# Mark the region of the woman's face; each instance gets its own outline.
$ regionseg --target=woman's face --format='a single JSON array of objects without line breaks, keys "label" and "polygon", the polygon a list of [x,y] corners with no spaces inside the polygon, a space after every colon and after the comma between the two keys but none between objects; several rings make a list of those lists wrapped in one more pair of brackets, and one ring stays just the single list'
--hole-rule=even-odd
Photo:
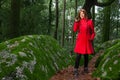
[{"label": "woman's face", "polygon": [[85,18],[85,16],[84,12],[81,11],[80,14],[80,18],[82,18],[80,19]]}]

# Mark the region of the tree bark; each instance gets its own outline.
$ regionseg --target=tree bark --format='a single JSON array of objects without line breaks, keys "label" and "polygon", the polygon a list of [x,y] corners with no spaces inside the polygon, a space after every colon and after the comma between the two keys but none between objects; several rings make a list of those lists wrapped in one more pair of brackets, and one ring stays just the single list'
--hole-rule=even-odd
[{"label": "tree bark", "polygon": [[119,34],[118,36],[119,32],[119,13],[117,11],[117,27],[116,38],[119,38]]},{"label": "tree bark", "polygon": [[52,17],[52,13],[51,8],[52,4],[52,0],[50,0],[49,5],[49,23],[48,30],[47,34],[49,35],[51,31],[50,32],[51,28],[51,23],[52,19],[51,21]]},{"label": "tree bark", "polygon": [[79,1],[75,0],[75,18],[77,15],[77,10],[78,2]]},{"label": "tree bark", "polygon": [[54,38],[57,40],[58,28],[58,17],[59,19],[58,15],[59,17],[58,5],[58,0],[56,0],[56,26],[54,34]]},{"label": "tree bark", "polygon": [[[0,19],[0,33],[1,31],[1,23],[2,21],[0,17]],[[0,0],[0,10],[1,10],[2,1]],[[1,12],[2,11],[0,11],[0,12]]]},{"label": "tree bark", "polygon": [[66,4],[66,0],[64,0],[64,4],[63,15],[63,22],[62,35],[62,39],[61,43],[62,41],[62,46],[64,46],[64,42],[65,34],[64,36],[65,32],[65,16]]},{"label": "tree bark", "polygon": [[[2,32],[2,24],[1,26],[2,22],[1,17],[0,19],[0,43],[2,40],[2,35],[3,37]],[[1,0],[0,1],[0,10],[1,10],[1,6],[2,4]],[[0,11],[0,12],[1,12],[1,11]]]},{"label": "tree bark", "polygon": [[92,19],[95,24],[95,6],[93,6],[92,9]]},{"label": "tree bark", "polygon": [[9,28],[9,30],[8,33],[9,31],[8,36],[9,38],[13,38],[19,36],[19,32],[20,20],[20,0],[11,0],[11,21],[10,19],[11,24]]},{"label": "tree bark", "polygon": [[[75,0],[75,18],[77,15],[77,10],[78,2],[79,1]],[[75,34],[72,29],[72,44],[74,44],[74,40]]]},{"label": "tree bark", "polygon": [[104,7],[109,5],[115,1],[116,0],[110,0],[104,3],[101,3],[96,0],[85,0],[84,6],[82,8],[86,10],[88,15],[88,18],[91,19],[92,18],[91,15],[91,11],[90,13],[92,6],[96,5],[97,6]]},{"label": "tree bark", "polygon": [[104,16],[103,29],[103,42],[108,41],[109,40],[110,28],[110,13],[111,13],[110,9],[111,11],[110,6],[106,6],[108,7],[105,7],[104,12]]}]

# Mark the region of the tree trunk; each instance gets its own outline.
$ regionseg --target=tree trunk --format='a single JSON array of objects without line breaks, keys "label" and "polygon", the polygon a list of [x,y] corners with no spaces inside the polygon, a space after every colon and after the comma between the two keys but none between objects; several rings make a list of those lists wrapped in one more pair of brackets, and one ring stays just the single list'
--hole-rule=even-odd
[{"label": "tree trunk", "polygon": [[54,34],[54,38],[57,40],[58,27],[58,17],[59,16],[58,12],[59,14],[58,9],[58,0],[56,0],[56,26]]},{"label": "tree trunk", "polygon": [[93,6],[92,9],[92,19],[95,24],[95,6]]},{"label": "tree trunk", "polygon": [[91,14],[90,9],[91,11],[92,6],[94,6],[94,0],[85,0],[84,6],[82,8],[86,10],[87,12],[89,20],[91,18]]},{"label": "tree trunk", "polygon": [[[0,33],[1,31],[1,23],[2,21],[0,17],[0,19]],[[2,5],[1,0],[0,1],[0,13],[1,11],[1,3]]]},{"label": "tree trunk", "polygon": [[[2,40],[2,35],[3,37],[2,32],[2,24],[1,26],[2,22],[1,17],[0,19],[0,43]],[[1,10],[1,0],[0,1],[0,10]],[[1,11],[0,11],[0,12],[1,12]]]},{"label": "tree trunk", "polygon": [[120,0],[115,2],[117,3],[118,2],[117,8],[118,6],[117,11],[118,9],[117,14],[117,32],[116,35],[117,33],[117,38],[119,38],[119,34],[120,22],[120,14],[119,16],[120,12],[119,10],[120,8]]},{"label": "tree trunk", "polygon": [[111,13],[110,9],[111,11],[110,6],[108,6],[104,8],[104,17],[103,30],[103,42],[108,41],[109,40],[110,28],[110,13]]},{"label": "tree trunk", "polygon": [[88,18],[91,19],[92,17],[91,16],[91,12],[90,11],[93,5],[94,7],[94,5],[102,7],[110,5],[112,3],[114,3],[112,2],[116,0],[110,0],[104,3],[100,3],[96,0],[85,0],[84,6],[82,8],[86,10],[88,15]]},{"label": "tree trunk", "polygon": [[118,36],[119,32],[119,12],[117,12],[117,27],[116,38],[119,38],[119,34]]},{"label": "tree trunk", "polygon": [[8,35],[9,38],[13,38],[19,36],[19,32],[20,20],[20,0],[11,0],[11,21],[10,19],[11,23],[11,24],[8,31],[9,32]]},{"label": "tree trunk", "polygon": [[79,1],[75,0],[75,18],[77,15],[77,10],[78,2]]},{"label": "tree trunk", "polygon": [[62,39],[61,43],[62,41],[62,46],[64,46],[64,42],[65,34],[64,36],[65,32],[65,16],[66,4],[66,0],[64,0],[64,4],[63,15],[63,22],[62,35]]},{"label": "tree trunk", "polygon": [[[78,2],[79,1],[75,0],[75,18],[77,15],[77,10]],[[72,44],[74,44],[74,40],[75,34],[72,29]]]},{"label": "tree trunk", "polygon": [[50,0],[49,5],[49,20],[48,33],[47,34],[49,35],[51,31],[50,32],[51,28],[51,24],[52,14],[51,8],[52,4],[52,0]]}]

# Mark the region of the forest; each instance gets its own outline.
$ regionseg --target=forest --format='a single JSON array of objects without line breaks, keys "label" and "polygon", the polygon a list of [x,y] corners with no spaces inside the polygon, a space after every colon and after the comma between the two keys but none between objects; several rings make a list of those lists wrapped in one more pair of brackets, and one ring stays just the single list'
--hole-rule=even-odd
[{"label": "forest", "polygon": [[[73,25],[75,18],[77,15],[79,10],[82,8],[86,10],[88,14],[88,18],[93,20],[94,24],[95,30],[96,35],[94,40],[93,43],[95,51],[95,55],[91,55],[90,59],[91,59],[102,50],[103,52],[99,56],[95,63],[96,70],[92,73],[92,77],[96,77],[101,79],[99,80],[119,80],[120,78],[120,69],[118,68],[120,65],[120,29],[120,0],[0,0],[0,80],[48,80],[58,72],[58,71],[63,70],[68,67],[71,66],[73,67],[74,63],[74,59],[75,55],[73,51],[75,43],[75,41],[77,33],[73,33]],[[62,78],[58,79],[50,79],[53,80],[73,80],[71,79],[66,78]],[[69,74],[68,77],[70,77]],[[77,79],[80,80],[82,79]]]}]

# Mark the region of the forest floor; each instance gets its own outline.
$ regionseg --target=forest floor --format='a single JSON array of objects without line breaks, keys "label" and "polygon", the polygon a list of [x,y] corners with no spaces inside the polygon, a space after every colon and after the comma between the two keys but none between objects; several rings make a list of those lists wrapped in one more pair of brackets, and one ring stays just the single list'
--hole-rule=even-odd
[{"label": "forest floor", "polygon": [[104,52],[102,51],[101,51],[95,55],[90,61],[88,67],[89,65],[89,73],[83,74],[83,67],[82,65],[79,69],[79,76],[77,77],[73,75],[73,73],[74,67],[72,66],[70,66],[60,71],[53,76],[50,80],[100,80],[100,78],[94,78],[92,77],[92,73],[96,68],[95,67],[95,63],[97,59],[100,55],[100,54]]}]

